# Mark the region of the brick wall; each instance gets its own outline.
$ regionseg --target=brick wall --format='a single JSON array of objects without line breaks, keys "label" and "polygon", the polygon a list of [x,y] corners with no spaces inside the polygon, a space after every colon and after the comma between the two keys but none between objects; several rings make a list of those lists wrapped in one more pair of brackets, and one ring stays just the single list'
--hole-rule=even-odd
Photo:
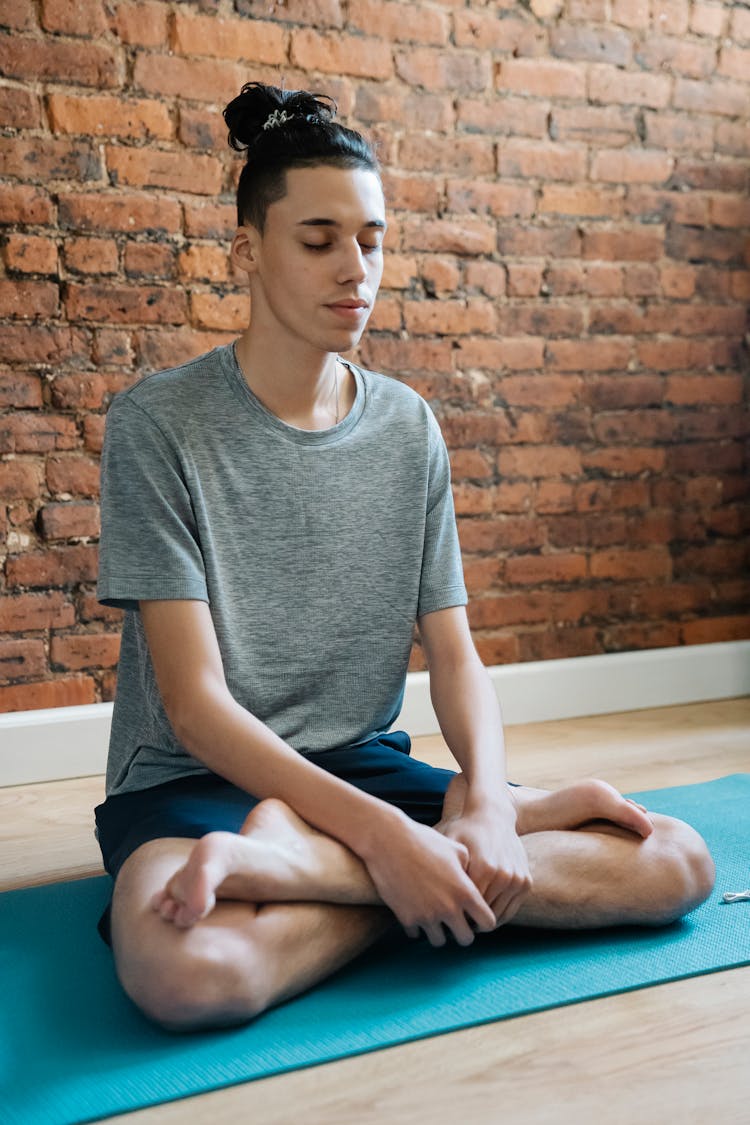
[{"label": "brick wall", "polygon": [[235,336],[246,324],[247,298],[227,262],[238,160],[228,152],[220,109],[251,78],[326,90],[337,98],[344,117],[379,141],[392,217],[382,297],[358,358],[411,384],[432,402],[449,443],[474,632],[482,657],[493,663],[749,637],[746,462],[748,377],[745,305],[750,292],[749,177],[750,7],[730,0],[516,0],[403,3],[386,0],[75,0],[5,0],[0,7],[0,216],[5,225],[0,282],[0,537],[0,710],[32,709],[112,698],[120,615],[95,603],[98,465],[106,409],[112,395],[149,371],[187,358]]}]

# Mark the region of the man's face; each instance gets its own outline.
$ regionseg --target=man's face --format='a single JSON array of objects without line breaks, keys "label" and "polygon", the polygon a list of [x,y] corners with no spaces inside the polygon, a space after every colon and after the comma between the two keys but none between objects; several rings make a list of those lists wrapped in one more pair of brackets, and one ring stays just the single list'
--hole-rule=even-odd
[{"label": "man's face", "polygon": [[250,227],[249,236],[254,265],[250,270],[253,318],[278,337],[280,347],[290,335],[323,352],[342,352],[354,347],[360,338],[371,313],[383,271],[382,242],[385,230],[385,206],[379,179],[372,171],[322,165],[312,168],[289,169],[286,175],[287,192],[284,198],[269,206],[263,236]]}]

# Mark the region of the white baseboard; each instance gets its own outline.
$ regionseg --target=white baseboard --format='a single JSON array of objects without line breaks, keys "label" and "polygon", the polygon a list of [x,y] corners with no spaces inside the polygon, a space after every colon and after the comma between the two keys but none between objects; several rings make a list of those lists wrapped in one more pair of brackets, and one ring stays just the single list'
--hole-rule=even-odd
[{"label": "white baseboard", "polygon": [[[750,693],[750,640],[497,666],[488,669],[502,707],[505,724],[512,725],[744,696]],[[113,704],[109,703],[0,714],[0,787],[92,775],[104,772]],[[415,736],[438,733],[438,724],[430,702],[427,672],[408,675],[404,706],[396,724]]]}]

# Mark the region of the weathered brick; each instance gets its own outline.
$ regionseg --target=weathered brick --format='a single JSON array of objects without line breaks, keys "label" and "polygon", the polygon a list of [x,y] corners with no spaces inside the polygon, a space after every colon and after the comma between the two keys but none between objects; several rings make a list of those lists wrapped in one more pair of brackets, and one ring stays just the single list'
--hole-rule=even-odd
[{"label": "weathered brick", "polygon": [[44,145],[40,146],[38,139],[29,139],[10,137],[0,137],[0,163],[6,176],[24,180],[28,183],[47,183],[52,180],[80,182],[100,181],[103,176],[103,167],[100,154],[93,146],[83,141],[45,139]]},{"label": "weathered brick", "polygon": [[471,136],[454,136],[438,137],[434,135],[408,134],[401,139],[399,146],[399,165],[406,170],[430,170],[450,172],[470,172],[476,175],[486,175],[494,171],[495,158],[492,146],[483,138]]},{"label": "weathered brick", "polygon": [[471,255],[494,252],[496,242],[495,226],[475,219],[464,218],[447,220],[433,219],[424,220],[418,219],[405,221],[403,229],[403,250],[430,250],[438,252],[450,252],[462,255]]},{"label": "weathered brick", "polygon": [[459,98],[457,108],[457,123],[460,128],[470,133],[478,132],[494,136],[517,135],[542,139],[548,137],[548,121],[550,110],[549,103],[507,95],[489,100],[474,98]]},{"label": "weathered brick", "polygon": [[614,105],[602,106],[578,105],[571,107],[555,104],[552,109],[550,117],[550,134],[553,139],[563,141],[581,141],[591,145],[616,147],[636,142],[639,138],[636,109]]},{"label": "weathered brick", "polygon": [[111,18],[111,26],[118,39],[125,44],[147,47],[164,47],[167,41],[169,12],[159,0],[120,0]]},{"label": "weathered brick", "polygon": [[643,226],[638,227],[622,228],[615,230],[588,230],[584,232],[582,254],[585,259],[600,259],[616,261],[656,261],[664,255],[664,227]]},{"label": "weathered brick", "polygon": [[400,123],[408,122],[412,128],[432,130],[437,132],[449,130],[454,122],[454,112],[451,99],[448,94],[432,94],[415,91],[404,92],[401,88],[383,87],[380,83],[368,84],[363,82],[357,85],[355,114],[358,120],[370,124],[391,121]]},{"label": "weathered brick", "polygon": [[39,640],[0,640],[0,683],[7,683],[17,679],[43,676],[47,670],[47,664],[43,641]]},{"label": "weathered brick", "polygon": [[53,221],[54,209],[48,194],[39,188],[22,185],[15,185],[5,183],[0,198],[0,222],[7,224],[20,223],[27,225],[42,224],[48,224]]},{"label": "weathered brick", "polygon": [[561,552],[536,555],[518,555],[508,559],[506,565],[506,580],[509,585],[541,585],[545,583],[562,583],[573,582],[585,578],[587,574],[587,561],[585,555]]},{"label": "weathered brick", "polygon": [[0,40],[0,70],[5,77],[23,80],[62,82],[78,86],[90,86],[98,89],[121,87],[124,76],[124,66],[122,56],[112,47],[103,43],[72,42],[61,38],[46,38],[1,35]]},{"label": "weathered brick", "polygon": [[46,551],[9,556],[6,562],[6,579],[9,589],[18,586],[27,588],[42,587],[70,587],[84,581],[94,581],[97,576],[97,548],[89,545],[48,548]]},{"label": "weathered brick", "polygon": [[506,275],[504,268],[497,263],[486,261],[470,261],[466,263],[465,276],[465,284],[469,289],[475,288],[489,296],[496,298],[501,296],[505,293]]},{"label": "weathered brick", "polygon": [[636,59],[639,65],[647,70],[666,71],[691,78],[704,79],[712,75],[716,67],[716,53],[715,46],[703,43],[687,42],[677,37],[655,35],[649,37],[639,47],[636,53]]},{"label": "weathered brick", "polygon": [[91,38],[99,38],[107,32],[107,21],[101,0],[76,0],[76,5],[71,5],[65,0],[42,0],[41,9],[41,26],[48,31]]},{"label": "weathered brick", "polygon": [[60,196],[60,225],[65,229],[99,233],[102,229],[127,233],[172,234],[180,231],[182,215],[179,203],[169,199],[155,199],[146,195],[102,192],[98,193],[65,194]]},{"label": "weathered brick", "polygon": [[6,415],[0,422],[0,452],[39,453],[54,450],[68,450],[76,448],[78,443],[78,435],[75,419],[52,415],[48,413],[28,412],[17,410]]},{"label": "weathered brick", "polygon": [[472,333],[492,333],[495,326],[494,308],[491,303],[480,299],[472,299],[466,302],[456,301],[406,301],[404,305],[404,317],[406,329],[416,335],[460,335]]},{"label": "weathered brick", "polygon": [[255,19],[251,20],[229,19],[196,15],[184,9],[174,12],[170,42],[172,49],[182,55],[251,60],[255,64],[279,65],[285,63],[287,32],[275,23]]},{"label": "weathered brick", "polygon": [[249,297],[245,294],[226,293],[222,294],[193,292],[190,299],[191,319],[195,325],[203,328],[222,329],[228,331],[244,331],[249,321]]},{"label": "weathered brick", "polygon": [[543,363],[543,342],[540,338],[528,337],[511,338],[504,335],[487,339],[472,338],[462,342],[457,361],[462,367],[472,367],[489,368],[496,372],[504,370],[512,371],[533,369],[541,367]]},{"label": "weathered brick", "polygon": [[715,78],[709,82],[681,78],[676,80],[673,99],[673,103],[676,108],[699,113],[711,113],[734,117],[745,114],[747,109],[747,86],[739,82],[722,81]]},{"label": "weathered brick", "polygon": [[[153,94],[181,98],[188,89],[192,101],[225,104],[236,95],[247,78],[246,65],[221,59],[192,58],[164,53],[137,52],[133,73],[133,88]],[[258,71],[258,79],[262,80],[262,75]]]},{"label": "weathered brick", "polygon": [[186,294],[182,291],[164,287],[150,286],[125,286],[69,283],[67,290],[65,305],[69,319],[138,324],[147,323],[170,324],[181,324],[187,320]]},{"label": "weathered brick", "polygon": [[97,496],[99,492],[99,463],[76,455],[75,457],[51,457],[46,460],[46,478],[48,487],[51,493]]},{"label": "weathered brick", "polygon": [[[377,29],[378,35],[385,40],[394,42],[413,41],[422,45],[446,45],[451,31],[448,14],[437,9],[417,4],[406,5],[388,0],[349,0],[347,8],[347,22],[349,27],[367,33]],[[456,38],[457,47],[464,45]]]},{"label": "weathered brick", "polygon": [[721,231],[708,229],[704,230],[671,224],[667,231],[665,249],[667,256],[673,259],[699,263],[709,261],[738,263],[742,261],[742,246],[734,230]]},{"label": "weathered brick", "polygon": [[598,337],[600,338],[573,340],[559,340],[548,344],[546,350],[546,365],[553,370],[568,371],[602,371],[626,369],[632,352],[632,340],[615,337]]},{"label": "weathered brick", "polygon": [[501,61],[496,66],[495,85],[498,90],[509,90],[529,96],[537,97],[583,99],[586,94],[586,74],[577,66],[571,63],[536,58],[530,59],[515,58]]},{"label": "weathered brick", "polygon": [[176,253],[175,249],[168,245],[149,243],[134,243],[127,244],[124,251],[123,264],[125,273],[128,277],[139,278],[149,277],[154,278],[171,279],[175,276]]},{"label": "weathered brick", "polygon": [[486,666],[490,666],[517,663],[520,654],[518,637],[507,633],[480,633],[475,639],[475,644],[479,657]]},{"label": "weathered brick", "polygon": [[111,136],[141,139],[171,139],[174,135],[174,129],[167,107],[158,101],[151,100],[89,95],[85,97],[53,93],[46,99],[53,132],[99,136]]},{"label": "weathered brick", "polygon": [[428,47],[416,47],[409,52],[395,51],[395,68],[397,76],[409,84],[431,90],[447,90],[460,92],[489,90],[492,78],[490,59],[485,55],[478,55],[473,52],[460,50],[455,48],[442,50]]},{"label": "weathered brick", "polygon": [[715,120],[711,117],[696,114],[655,112],[646,111],[644,115],[646,142],[652,149],[679,150],[690,152],[712,152],[714,147]]},{"label": "weathered brick", "polygon": [[[584,385],[582,377],[578,375],[550,375],[545,370],[535,374],[504,376],[499,388],[503,400],[509,405],[519,407],[561,408],[573,406],[580,398]],[[543,361],[541,353],[536,361],[527,365],[542,368]],[[538,344],[539,354],[543,351],[543,341],[533,341]]]},{"label": "weathered brick", "polygon": [[497,459],[498,471],[503,478],[529,478],[540,479],[546,477],[575,477],[582,474],[581,452],[571,447],[536,446],[525,448],[520,447],[500,451]]},{"label": "weathered brick", "polygon": [[223,176],[221,164],[217,158],[208,155],[126,148],[106,146],[106,158],[110,179],[116,185],[122,183],[141,188],[165,188],[202,195],[219,195]]},{"label": "weathered brick", "polygon": [[621,192],[595,187],[571,187],[555,184],[543,185],[538,207],[539,214],[547,213],[568,215],[582,217],[604,217],[617,220],[621,215],[624,207]]},{"label": "weathered brick", "polygon": [[57,273],[58,263],[58,253],[56,243],[48,237],[10,233],[6,237],[3,254],[7,270],[16,272],[53,275]]},{"label": "weathered brick", "polygon": [[650,15],[649,0],[613,0],[611,17],[614,23],[627,27],[640,30],[644,30],[649,27]]},{"label": "weathered brick", "polygon": [[[310,24],[314,26],[327,26],[340,27],[344,23],[340,0],[285,0],[284,5],[273,9],[274,19],[280,22],[289,22],[295,24]],[[235,7],[241,16],[260,17],[268,14],[268,0],[235,0]]]},{"label": "weathered brick", "polygon": [[653,108],[665,108],[669,103],[671,88],[671,80],[668,76],[646,74],[641,72],[623,71],[616,67],[604,64],[593,64],[590,71],[588,93],[592,102],[613,103],[621,105],[641,105]]},{"label": "weathered brick", "polygon": [[750,639],[750,616],[746,615],[734,615],[736,616],[704,618],[682,624],[682,637],[685,644],[701,644]]},{"label": "weathered brick", "polygon": [[91,238],[68,238],[64,244],[65,267],[73,273],[94,274],[115,274],[118,270],[118,247],[113,239]]},{"label": "weathered brick", "polygon": [[37,463],[24,460],[11,460],[7,461],[0,461],[0,494],[6,500],[26,498],[31,499],[35,498],[38,494],[40,486],[40,468]]},{"label": "weathered brick", "polygon": [[613,149],[615,150],[600,150],[594,154],[591,171],[591,179],[619,183],[664,183],[669,177],[674,167],[674,159],[667,153],[656,151]]},{"label": "weathered brick", "polygon": [[722,3],[708,3],[701,0],[694,0],[690,14],[690,31],[698,35],[707,36],[717,38],[724,34],[728,19],[728,13]]},{"label": "weathered brick", "polygon": [[448,180],[447,184],[447,193],[448,209],[454,212],[485,212],[502,217],[530,217],[535,212],[535,191],[530,186],[475,180]]},{"label": "weathered brick", "polygon": [[62,539],[98,537],[100,530],[100,517],[98,504],[69,502],[67,503],[50,503],[41,508],[39,514],[39,526],[45,540],[50,541]]},{"label": "weathered brick", "polygon": [[533,297],[539,294],[542,282],[543,268],[542,264],[520,264],[508,264],[507,269],[508,278],[507,285],[508,295],[514,297]]},{"label": "weathered brick", "polygon": [[374,38],[367,38],[354,35],[323,33],[307,28],[301,28],[292,32],[290,57],[293,64],[303,69],[368,78],[387,79],[393,74],[393,60],[389,44]]},{"label": "weathered brick", "polygon": [[440,255],[425,255],[420,257],[419,264],[419,277],[423,287],[429,296],[446,296],[451,295],[459,288],[461,272],[459,265],[454,256]]},{"label": "weathered brick", "polygon": [[28,0],[5,0],[0,11],[0,26],[11,28],[15,30],[30,30],[36,27],[36,10],[29,5]]},{"label": "weathered brick", "polygon": [[672,573],[672,560],[669,550],[663,546],[640,550],[627,550],[619,549],[592,553],[590,557],[590,576],[595,579],[615,579],[621,581],[640,579],[669,579]]},{"label": "weathered brick", "polygon": [[15,129],[39,129],[42,124],[42,108],[39,96],[30,91],[15,87],[0,87],[0,124]]},{"label": "weathered brick", "polygon": [[95,682],[89,675],[50,680],[37,681],[0,688],[0,713],[89,704],[95,701]]},{"label": "weathered brick", "polygon": [[633,55],[631,38],[627,33],[616,28],[601,27],[590,27],[579,24],[560,22],[550,30],[550,52],[557,57],[588,62],[603,62],[625,67],[629,65]]},{"label": "weathered brick", "polygon": [[67,627],[73,625],[75,618],[75,608],[60,591],[50,591],[40,594],[23,594],[15,593],[9,596],[0,596],[0,632],[22,633],[57,627]]},{"label": "weathered brick", "polygon": [[114,667],[118,661],[120,646],[120,635],[108,633],[74,633],[70,634],[57,634],[52,637],[50,645],[50,664],[64,670],[76,670]]},{"label": "weathered brick", "polygon": [[550,143],[541,144],[513,138],[505,142],[501,147],[498,154],[498,169],[501,177],[530,178],[540,178],[544,180],[559,180],[580,181],[586,177],[587,154],[583,147],[573,147]]}]

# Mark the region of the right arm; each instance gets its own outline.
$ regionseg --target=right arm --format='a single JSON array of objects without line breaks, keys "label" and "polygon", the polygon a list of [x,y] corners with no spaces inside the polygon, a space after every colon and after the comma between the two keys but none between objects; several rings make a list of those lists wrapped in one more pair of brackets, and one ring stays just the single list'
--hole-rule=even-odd
[{"label": "right arm", "polygon": [[470,944],[474,934],[467,918],[480,930],[495,928],[494,915],[467,874],[468,852],[463,846],[414,821],[396,808],[363,792],[306,760],[233,698],[226,684],[219,647],[208,604],[198,600],[140,601],[139,606],[161,697],[177,739],[193,757],[221,776],[260,799],[274,796],[284,801],[308,823],[343,843],[363,861],[382,899],[412,936],[422,928],[433,944],[443,944],[442,924],[446,926],[461,944]]}]

